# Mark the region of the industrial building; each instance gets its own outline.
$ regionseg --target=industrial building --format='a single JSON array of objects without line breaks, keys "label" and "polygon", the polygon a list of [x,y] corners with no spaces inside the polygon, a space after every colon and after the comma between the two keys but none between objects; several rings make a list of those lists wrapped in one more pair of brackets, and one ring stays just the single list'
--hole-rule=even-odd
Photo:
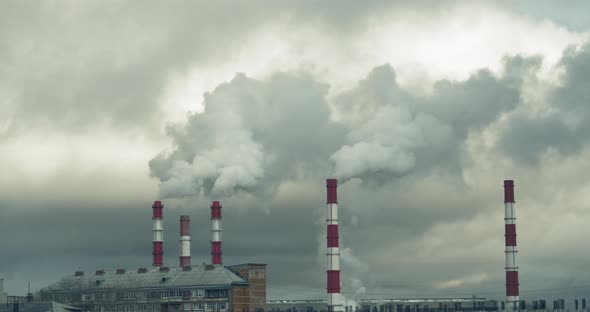
[{"label": "industrial building", "polygon": [[222,265],[222,249],[221,204],[215,200],[211,206],[211,264],[191,265],[190,246],[190,217],[180,216],[180,247],[179,266],[175,267],[164,266],[163,259],[164,228],[163,217],[163,206],[161,201],[155,201],[152,207],[153,231],[153,268],[102,270],[87,272],[79,271],[40,291],[39,296],[41,301],[55,301],[74,306],[90,312],[167,312],[171,311],[236,312],[262,312],[266,310],[266,264],[257,264],[251,263],[229,266]]},{"label": "industrial building", "polygon": [[[497,301],[479,297],[473,297],[471,298],[451,298],[409,299],[360,299],[356,300],[356,305],[343,305],[345,312],[457,312],[461,311],[465,312],[482,311],[498,311],[500,308]],[[267,306],[268,312],[329,312],[329,301],[321,300],[275,300],[267,302]]]},{"label": "industrial building", "polygon": [[55,301],[82,308],[84,310],[98,312],[139,312],[194,311],[247,312],[260,312],[265,310],[266,290],[265,264],[245,264],[229,267],[210,265],[202,265],[186,267],[162,267],[150,269],[142,268],[133,271],[121,269],[110,271],[99,270],[94,272],[77,272],[46,288],[39,293],[42,301]]}]

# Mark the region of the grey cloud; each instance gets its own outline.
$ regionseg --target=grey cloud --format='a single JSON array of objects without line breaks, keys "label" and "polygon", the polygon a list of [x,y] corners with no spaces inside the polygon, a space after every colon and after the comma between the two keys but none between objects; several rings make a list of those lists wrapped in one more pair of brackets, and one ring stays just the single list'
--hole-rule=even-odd
[{"label": "grey cloud", "polygon": [[[158,100],[170,75],[184,72],[187,66],[198,64],[215,64],[232,57],[249,35],[284,20],[289,28],[295,30],[299,24],[313,25],[339,32],[343,36],[350,36],[358,27],[352,26],[374,14],[400,8],[413,7],[401,2],[376,1],[360,5],[353,1],[328,1],[320,3],[313,1],[290,2],[278,1],[274,2],[260,1],[237,3],[232,1],[202,2],[175,2],[163,4],[156,1],[145,2],[140,5],[124,2],[79,2],[71,1],[43,3],[8,1],[0,13],[0,85],[5,88],[16,105],[0,122],[9,125],[7,132],[19,132],[40,124],[50,128],[83,129],[106,125],[122,130],[132,127],[160,129]],[[417,6],[423,9],[429,6],[425,3]]]},{"label": "grey cloud", "polygon": [[554,87],[544,99],[549,105],[549,111],[538,113],[520,110],[509,115],[506,123],[502,125],[498,148],[518,162],[533,165],[538,164],[540,158],[547,152],[552,150],[566,156],[571,155],[579,151],[587,145],[588,141],[590,114],[588,107],[590,100],[590,92],[588,88],[588,79],[587,74],[590,69],[590,43],[586,43],[577,49],[573,47],[566,51],[559,65],[564,70],[561,85]]},{"label": "grey cloud", "polygon": [[542,117],[533,117],[521,114],[512,116],[508,127],[503,130],[503,136],[500,144],[501,149],[505,151],[519,161],[525,163],[532,165],[538,164],[539,157],[551,147],[563,153],[568,154],[578,150],[580,146],[576,144],[576,140],[571,131],[557,115],[553,114]]},{"label": "grey cloud", "polygon": [[[512,86],[506,81],[496,78],[487,70],[480,70],[465,81],[455,82],[444,80],[437,82],[432,96],[426,101],[424,109],[438,117],[442,121],[452,125],[460,138],[464,138],[470,129],[480,129],[497,119],[500,113],[510,110],[516,107],[519,101],[520,90]],[[508,63],[507,65],[509,73],[514,63]]]},{"label": "grey cloud", "polygon": [[558,24],[574,30],[586,30],[590,28],[590,24],[585,13],[590,9],[587,1],[579,0],[569,1],[567,7],[553,1],[547,0],[542,0],[540,1],[534,0],[514,1],[504,0],[502,1],[495,1],[496,3],[508,8],[512,11],[537,19],[549,20]]}]

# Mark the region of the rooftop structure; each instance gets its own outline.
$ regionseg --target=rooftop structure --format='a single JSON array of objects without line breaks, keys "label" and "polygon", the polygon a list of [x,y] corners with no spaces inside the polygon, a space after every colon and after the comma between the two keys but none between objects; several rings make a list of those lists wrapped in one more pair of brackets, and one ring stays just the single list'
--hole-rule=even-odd
[{"label": "rooftop structure", "polygon": [[18,303],[4,304],[0,305],[0,312],[79,312],[83,311],[80,308],[74,307],[56,302],[51,301],[49,302],[22,302]]}]

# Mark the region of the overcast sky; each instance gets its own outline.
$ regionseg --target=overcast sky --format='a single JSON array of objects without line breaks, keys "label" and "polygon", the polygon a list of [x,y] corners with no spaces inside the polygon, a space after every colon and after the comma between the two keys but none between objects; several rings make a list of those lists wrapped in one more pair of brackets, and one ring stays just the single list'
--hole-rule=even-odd
[{"label": "overcast sky", "polygon": [[174,2],[64,1],[5,1],[0,4],[0,277],[4,277],[9,294],[24,295],[27,281],[37,290],[77,270],[132,268],[151,266],[151,203],[161,198],[165,206],[165,264],[178,265],[178,219],[183,213],[192,216],[192,262],[209,262],[209,202],[220,199],[224,209],[224,263],[260,262],[268,264],[269,298],[325,298],[325,178],[339,178],[343,293],[369,297],[482,296],[501,298],[504,292],[503,179],[515,179],[521,294],[525,298],[590,295],[589,247],[590,186],[590,54],[590,4],[581,1],[507,1],[373,1],[244,1]]}]

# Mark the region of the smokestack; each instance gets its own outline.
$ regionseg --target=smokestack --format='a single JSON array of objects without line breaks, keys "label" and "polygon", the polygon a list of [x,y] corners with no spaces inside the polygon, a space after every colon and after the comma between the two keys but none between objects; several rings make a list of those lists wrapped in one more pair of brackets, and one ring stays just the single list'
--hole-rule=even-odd
[{"label": "smokestack", "polygon": [[182,267],[191,266],[190,243],[190,220],[189,216],[184,215],[180,217],[180,240],[181,246],[180,265]]},{"label": "smokestack", "polygon": [[337,312],[344,311],[344,307],[340,295],[340,279],[339,256],[338,216],[337,197],[337,179],[326,179],[327,197],[327,207],[328,211],[327,222],[327,255],[328,259],[327,278],[328,307],[328,311],[332,311]]},{"label": "smokestack", "polygon": [[211,243],[211,247],[212,265],[222,265],[222,235],[221,218],[222,220],[221,211],[222,207],[218,201],[213,201],[211,207],[211,222],[212,228],[211,227],[212,236]]},{"label": "smokestack", "polygon": [[161,201],[154,201],[153,207],[153,267],[161,267],[163,264],[163,217],[162,212],[163,206]]},{"label": "smokestack", "polygon": [[506,279],[506,302],[507,309],[518,310],[519,294],[519,290],[518,269],[516,261],[517,250],[516,235],[516,220],[514,204],[514,180],[504,180],[505,222],[505,233]]}]

